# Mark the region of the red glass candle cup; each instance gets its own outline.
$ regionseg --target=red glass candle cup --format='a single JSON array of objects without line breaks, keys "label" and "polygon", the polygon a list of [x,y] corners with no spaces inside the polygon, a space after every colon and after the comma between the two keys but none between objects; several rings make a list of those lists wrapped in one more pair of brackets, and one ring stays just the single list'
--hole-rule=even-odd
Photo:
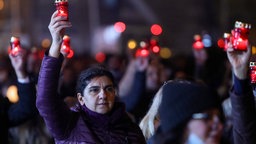
[{"label": "red glass candle cup", "polygon": [[18,54],[21,50],[20,41],[18,37],[16,37],[12,36],[10,42],[10,46],[9,53],[13,56],[17,56]]},{"label": "red glass candle cup", "polygon": [[200,50],[204,48],[204,43],[203,45],[202,39],[200,35],[196,34],[195,36],[194,34],[194,42],[192,46],[195,50]]},{"label": "red glass candle cup", "polygon": [[148,49],[144,48],[140,48],[136,50],[135,57],[148,57],[150,53]]},{"label": "red glass candle cup", "polygon": [[256,84],[256,62],[250,62],[250,76],[251,84]]},{"label": "red glass candle cup", "polygon": [[224,46],[224,50],[226,51],[228,47],[229,42],[230,44],[231,34],[229,33],[225,33],[223,34]]},{"label": "red glass candle cup", "polygon": [[232,31],[232,44],[234,49],[237,50],[243,50],[241,51],[247,50],[248,42],[248,38],[249,32],[251,28],[251,25],[246,23],[241,23],[243,22],[236,21],[235,24],[235,26],[233,30]]},{"label": "red glass candle cup", "polygon": [[58,11],[57,17],[58,16],[63,16],[67,17],[67,21],[68,19],[68,0],[55,0],[55,4],[56,8]]},{"label": "red glass candle cup", "polygon": [[64,55],[68,55],[70,52],[70,48],[71,50],[70,45],[70,37],[66,35],[63,37],[63,39],[61,47],[61,51]]}]

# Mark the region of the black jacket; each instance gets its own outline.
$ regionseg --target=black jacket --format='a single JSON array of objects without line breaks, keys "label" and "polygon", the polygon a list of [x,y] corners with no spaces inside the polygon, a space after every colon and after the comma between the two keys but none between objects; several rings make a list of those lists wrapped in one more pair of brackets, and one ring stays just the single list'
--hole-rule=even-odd
[{"label": "black jacket", "polygon": [[19,100],[18,102],[14,104],[10,103],[8,99],[3,97],[2,95],[0,98],[0,134],[1,132],[0,139],[0,143],[3,144],[7,144],[8,142],[8,128],[16,126],[20,124],[31,118],[37,114],[37,110],[35,106],[36,92],[35,84],[33,83],[27,83],[25,84],[17,83],[18,90]]}]

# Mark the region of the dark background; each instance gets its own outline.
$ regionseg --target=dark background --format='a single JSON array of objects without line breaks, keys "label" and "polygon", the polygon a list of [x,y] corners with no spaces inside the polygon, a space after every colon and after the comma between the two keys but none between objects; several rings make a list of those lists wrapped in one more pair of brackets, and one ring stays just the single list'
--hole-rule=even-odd
[{"label": "dark background", "polygon": [[[163,32],[159,37],[159,44],[163,47],[168,47],[172,50],[174,54],[183,53],[189,54],[191,51],[191,44],[193,41],[193,35],[198,34],[207,33],[211,35],[213,43],[216,43],[217,39],[221,37],[224,32],[230,32],[236,20],[252,24],[252,29],[250,35],[251,44],[255,45],[255,38],[256,13],[255,11],[256,1],[254,0],[169,0],[69,0],[69,14],[73,27],[67,30],[67,34],[71,36],[72,41],[72,45],[76,55],[87,53],[91,53],[93,48],[92,39],[94,33],[97,29],[114,23],[117,21],[122,21],[126,23],[127,29],[121,36],[118,47],[119,51],[124,52],[126,48],[126,41],[132,38],[138,41],[151,36],[150,26],[155,23],[160,24],[163,28]],[[9,42],[9,40],[12,35],[20,36],[24,47],[30,48],[35,46],[40,48],[42,40],[51,38],[48,28],[50,18],[55,9],[54,0],[0,0],[5,5],[0,11],[0,50],[5,52]]]}]

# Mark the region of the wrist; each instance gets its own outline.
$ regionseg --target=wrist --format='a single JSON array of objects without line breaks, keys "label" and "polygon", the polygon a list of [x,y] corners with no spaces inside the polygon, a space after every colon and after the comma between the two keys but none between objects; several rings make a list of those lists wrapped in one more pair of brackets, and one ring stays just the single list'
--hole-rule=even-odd
[{"label": "wrist", "polygon": [[60,44],[55,44],[57,43],[53,44],[52,44],[49,50],[49,56],[53,57],[58,58],[60,54]]},{"label": "wrist", "polygon": [[26,72],[22,71],[20,71],[16,70],[16,75],[18,79],[22,79],[27,77],[27,76]]},{"label": "wrist", "polygon": [[234,69],[234,74],[239,80],[243,80],[247,78],[249,76],[247,74],[248,68],[236,68],[238,69]]},{"label": "wrist", "polygon": [[19,78],[17,79],[19,83],[29,83],[30,81],[29,77],[27,76],[23,78]]}]

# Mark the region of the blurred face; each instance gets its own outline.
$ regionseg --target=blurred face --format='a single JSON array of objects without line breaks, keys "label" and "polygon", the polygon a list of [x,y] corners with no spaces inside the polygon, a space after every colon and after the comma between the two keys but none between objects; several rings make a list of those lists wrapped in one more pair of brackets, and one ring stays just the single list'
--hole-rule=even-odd
[{"label": "blurred face", "polygon": [[8,70],[4,69],[1,69],[0,72],[0,83],[1,83],[5,82],[8,78]]},{"label": "blurred face", "polygon": [[154,65],[149,65],[147,69],[146,76],[146,85],[148,90],[157,90],[159,88],[160,84],[160,72],[158,67]]},{"label": "blurred face", "polygon": [[78,99],[81,105],[85,105],[86,107],[92,111],[102,114],[105,114],[109,112],[113,108],[115,97],[116,92],[112,82],[107,76],[99,76],[101,77],[96,77],[92,79],[91,79],[90,83],[86,86],[83,92],[83,97],[79,92],[78,95]]},{"label": "blurred face", "polygon": [[[209,144],[217,144],[220,142],[223,125],[222,124],[220,121],[219,116],[219,111],[216,109],[212,109],[214,110],[207,111],[203,113],[200,113],[197,118],[195,118],[189,121],[188,126],[188,132],[189,130],[188,137],[190,134],[194,134],[201,139],[204,143]],[[206,116],[203,116],[204,115]]]}]

